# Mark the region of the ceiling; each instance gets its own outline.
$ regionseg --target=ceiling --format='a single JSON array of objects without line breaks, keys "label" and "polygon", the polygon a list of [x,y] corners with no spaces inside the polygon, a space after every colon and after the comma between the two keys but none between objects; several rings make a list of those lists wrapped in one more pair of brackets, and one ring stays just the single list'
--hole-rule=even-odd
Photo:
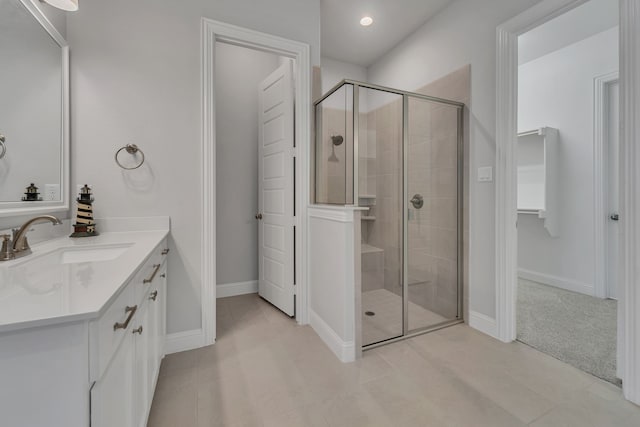
[{"label": "ceiling", "polygon": [[[321,0],[321,38],[322,56],[367,67],[394,47],[454,0]],[[363,27],[358,23],[364,15],[372,16],[374,23],[368,27]]]}]

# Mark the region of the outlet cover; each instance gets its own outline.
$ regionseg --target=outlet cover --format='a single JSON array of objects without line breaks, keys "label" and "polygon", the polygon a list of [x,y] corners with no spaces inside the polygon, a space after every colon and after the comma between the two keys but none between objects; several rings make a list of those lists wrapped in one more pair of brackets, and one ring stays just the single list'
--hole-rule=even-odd
[{"label": "outlet cover", "polygon": [[58,184],[45,184],[44,193],[43,199],[46,201],[56,201],[60,200],[60,185]]}]

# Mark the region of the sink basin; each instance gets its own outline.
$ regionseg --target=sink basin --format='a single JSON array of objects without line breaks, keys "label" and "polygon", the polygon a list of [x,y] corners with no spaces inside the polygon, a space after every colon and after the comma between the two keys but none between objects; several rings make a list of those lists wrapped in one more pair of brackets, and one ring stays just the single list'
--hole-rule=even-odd
[{"label": "sink basin", "polygon": [[97,262],[114,260],[126,252],[131,245],[132,244],[124,244],[120,245],[100,246],[63,248],[57,251],[60,253],[60,262],[63,264],[68,264],[88,262]]},{"label": "sink basin", "polygon": [[29,269],[34,268],[44,271],[45,268],[63,265],[93,262],[101,262],[114,260],[123,255],[134,243],[122,243],[120,244],[110,244],[62,247],[38,256],[26,256],[10,268],[25,268]]}]

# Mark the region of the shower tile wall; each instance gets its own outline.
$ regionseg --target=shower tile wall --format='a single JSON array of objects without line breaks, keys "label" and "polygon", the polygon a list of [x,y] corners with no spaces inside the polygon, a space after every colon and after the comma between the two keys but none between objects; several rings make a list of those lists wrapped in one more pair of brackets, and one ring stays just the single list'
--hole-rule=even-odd
[{"label": "shower tile wall", "polygon": [[[424,205],[419,210],[409,205],[408,246],[409,300],[448,319],[455,318],[458,310],[457,267],[458,256],[457,247],[457,109],[413,98],[409,98],[408,197],[419,194],[423,197]],[[410,325],[411,329],[428,326],[429,325]]]},{"label": "shower tile wall", "polygon": [[[468,320],[468,306],[469,288],[468,283],[469,279],[468,270],[469,226],[469,173],[470,169],[469,160],[469,156],[470,148],[469,143],[468,110],[466,106],[464,110],[463,127],[463,204],[462,208],[463,218],[462,242],[463,246],[462,263],[463,305],[464,318]],[[453,100],[469,105],[471,101],[471,67],[467,65],[433,82],[418,89],[416,92],[427,95]],[[441,181],[433,183],[444,192],[448,191],[442,179],[443,175],[438,175],[434,178]]]},{"label": "shower tile wall", "polygon": [[[316,148],[316,202],[334,204],[351,204],[353,200],[353,188],[351,184],[353,180],[353,136],[352,103],[351,99],[352,93],[352,87],[343,87],[324,101],[316,112],[319,116],[317,121],[320,125],[319,134],[321,138]],[[343,136],[342,145],[334,146],[330,136]]]},{"label": "shower tile wall", "polygon": [[[423,194],[425,204],[421,210],[414,210],[408,225],[409,301],[409,329],[428,326],[412,322],[411,307],[420,306],[448,319],[455,318],[457,314],[457,201],[457,113],[454,108],[429,103],[411,98],[409,112],[408,193],[410,199],[415,193]],[[402,105],[399,99],[360,115],[359,136],[360,140],[359,177],[360,195],[376,195],[375,204],[367,214],[376,218],[372,221],[363,221],[362,230],[364,245],[362,261],[363,273],[363,292],[381,287],[402,296],[401,270],[402,236]],[[418,93],[455,100],[468,104],[470,100],[470,67],[467,66],[419,89]],[[468,145],[464,145],[464,151],[463,264],[464,296],[467,300],[468,237]],[[385,263],[381,272],[379,263]]]},{"label": "shower tile wall", "polygon": [[402,284],[401,277],[402,263],[401,259],[402,247],[402,108],[400,96],[393,96],[393,101],[367,113],[365,123],[360,128],[360,138],[364,135],[366,150],[360,157],[360,164],[366,165],[366,170],[360,173],[362,183],[366,182],[366,192],[360,191],[361,195],[375,195],[375,205],[371,207],[369,215],[376,218],[372,221],[364,221],[363,234],[366,243],[383,251],[384,257],[384,266],[382,274],[383,287],[397,295],[402,295]]},{"label": "shower tile wall", "polygon": [[[361,197],[359,204],[364,205],[376,198],[378,185],[376,176],[377,160],[375,130],[369,130],[369,113],[360,113],[359,118],[359,193]],[[373,246],[370,236],[370,231],[374,228],[376,213],[376,205],[372,205],[369,212],[364,213],[361,226],[363,242],[361,251],[362,275],[362,291],[365,292],[384,288],[385,253],[382,247]],[[360,108],[366,106],[366,98],[361,95]]]}]

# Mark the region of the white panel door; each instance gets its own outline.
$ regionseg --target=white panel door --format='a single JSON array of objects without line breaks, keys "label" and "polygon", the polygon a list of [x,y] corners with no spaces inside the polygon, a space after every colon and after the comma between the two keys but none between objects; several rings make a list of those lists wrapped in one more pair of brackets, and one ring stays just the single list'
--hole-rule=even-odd
[{"label": "white panel door", "polygon": [[291,61],[287,61],[261,83],[259,87],[259,204],[259,211],[256,216],[259,224],[259,295],[290,316],[294,316],[294,154],[294,98]]}]

